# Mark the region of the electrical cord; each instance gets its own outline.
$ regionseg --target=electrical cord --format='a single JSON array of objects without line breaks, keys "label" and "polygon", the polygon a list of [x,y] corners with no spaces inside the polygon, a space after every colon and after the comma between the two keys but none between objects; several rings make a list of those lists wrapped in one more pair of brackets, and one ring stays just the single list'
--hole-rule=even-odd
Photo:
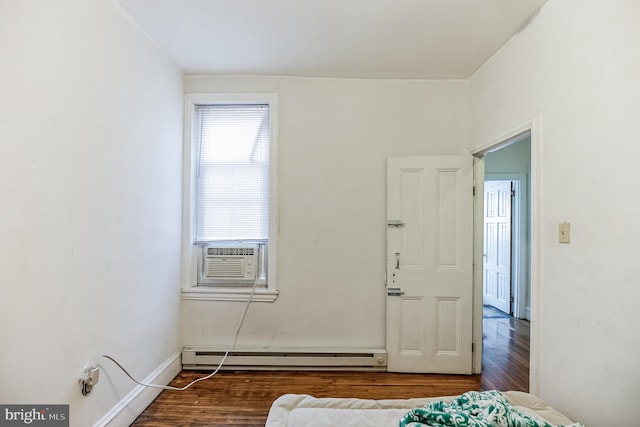
[{"label": "electrical cord", "polygon": [[217,368],[210,374],[204,377],[193,380],[192,382],[185,386],[180,388],[171,386],[144,383],[138,380],[131,375],[116,359],[109,355],[104,354],[98,357],[98,359],[103,358],[108,359],[121,369],[133,382],[141,386],[164,390],[179,391],[183,391],[189,388],[196,383],[202,381],[212,378],[213,376],[217,374],[224,364],[230,352],[234,349],[238,339],[240,331],[245,319],[250,304],[254,295],[257,285],[257,280],[250,293],[242,315],[231,344],[225,353]]}]

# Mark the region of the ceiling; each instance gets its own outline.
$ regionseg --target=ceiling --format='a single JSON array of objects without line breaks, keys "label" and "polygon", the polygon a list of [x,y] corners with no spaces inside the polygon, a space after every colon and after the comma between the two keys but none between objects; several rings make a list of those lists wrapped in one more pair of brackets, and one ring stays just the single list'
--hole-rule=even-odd
[{"label": "ceiling", "polygon": [[467,78],[534,16],[547,0],[195,0],[119,0],[125,9],[176,62],[187,74],[240,75],[273,75],[362,78],[449,79]]}]

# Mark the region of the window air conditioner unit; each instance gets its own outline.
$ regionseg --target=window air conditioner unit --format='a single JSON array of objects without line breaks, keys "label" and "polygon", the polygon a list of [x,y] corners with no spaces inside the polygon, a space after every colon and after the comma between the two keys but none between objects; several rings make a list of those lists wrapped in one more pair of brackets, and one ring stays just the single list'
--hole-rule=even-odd
[{"label": "window air conditioner unit", "polygon": [[203,246],[202,261],[199,282],[205,284],[238,283],[252,284],[256,281],[258,266],[258,245],[248,245],[246,244],[237,246],[219,245],[214,245]]}]

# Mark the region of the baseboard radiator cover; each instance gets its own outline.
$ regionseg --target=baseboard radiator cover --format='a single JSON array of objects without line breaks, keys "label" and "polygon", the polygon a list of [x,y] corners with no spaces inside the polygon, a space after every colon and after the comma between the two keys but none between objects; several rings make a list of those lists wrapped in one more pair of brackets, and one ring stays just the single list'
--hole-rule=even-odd
[{"label": "baseboard radiator cover", "polygon": [[[343,370],[386,371],[387,365],[387,354],[385,349],[299,349],[252,349],[247,348],[231,350],[221,370]],[[213,347],[184,346],[182,353],[182,364],[184,370],[208,370],[216,369],[222,360],[226,350]]]}]

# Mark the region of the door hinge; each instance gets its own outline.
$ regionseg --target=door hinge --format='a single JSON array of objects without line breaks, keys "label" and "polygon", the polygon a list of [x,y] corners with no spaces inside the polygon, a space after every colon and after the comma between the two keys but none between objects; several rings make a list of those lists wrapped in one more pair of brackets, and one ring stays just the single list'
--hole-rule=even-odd
[{"label": "door hinge", "polygon": [[476,188],[477,187],[473,186],[473,196],[477,195],[476,194]]},{"label": "door hinge", "polygon": [[476,352],[475,351],[475,343],[472,342],[471,347],[472,353]]}]

